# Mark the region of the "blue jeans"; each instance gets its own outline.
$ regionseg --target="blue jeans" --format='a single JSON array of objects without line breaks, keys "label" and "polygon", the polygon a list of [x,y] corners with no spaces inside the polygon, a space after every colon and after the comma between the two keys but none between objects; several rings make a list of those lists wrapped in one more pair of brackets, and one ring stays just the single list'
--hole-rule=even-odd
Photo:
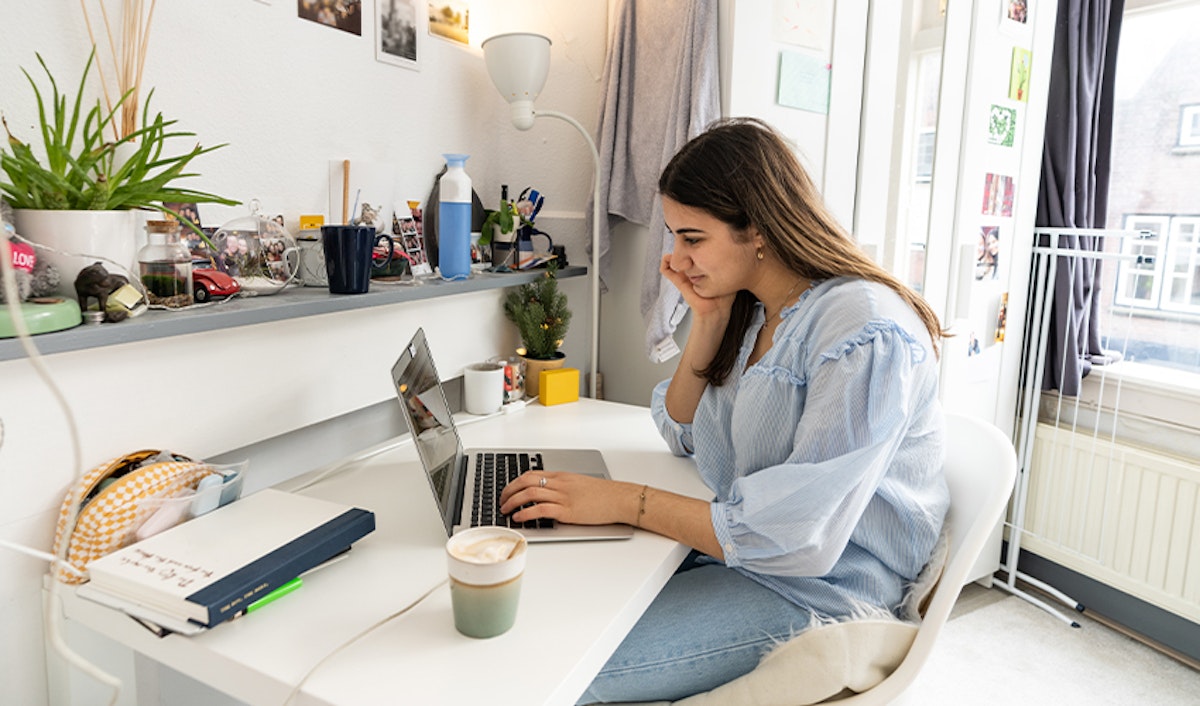
[{"label": "blue jeans", "polygon": [[767,650],[809,627],[811,612],[790,602],[775,592],[721,564],[693,564],[690,558],[670,579],[580,699],[579,704],[630,701],[675,700],[716,687],[753,670]]}]

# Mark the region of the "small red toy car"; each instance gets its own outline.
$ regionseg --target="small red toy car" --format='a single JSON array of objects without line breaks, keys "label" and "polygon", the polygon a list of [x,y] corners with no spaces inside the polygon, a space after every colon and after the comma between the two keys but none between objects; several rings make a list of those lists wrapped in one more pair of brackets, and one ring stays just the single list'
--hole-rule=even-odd
[{"label": "small red toy car", "polygon": [[240,291],[241,286],[234,278],[227,274],[214,269],[193,269],[193,288],[195,302],[204,303],[215,297],[227,297]]}]

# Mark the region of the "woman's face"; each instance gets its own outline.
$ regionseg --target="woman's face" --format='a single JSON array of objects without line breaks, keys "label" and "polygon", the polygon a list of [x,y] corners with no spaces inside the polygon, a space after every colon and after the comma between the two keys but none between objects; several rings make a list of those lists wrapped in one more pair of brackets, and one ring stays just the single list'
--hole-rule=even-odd
[{"label": "woman's face", "polygon": [[743,289],[752,289],[758,275],[756,249],[761,246],[762,236],[757,234],[743,242],[736,239],[734,230],[729,225],[700,209],[684,205],[664,196],[662,200],[665,223],[674,235],[674,248],[670,262],[671,269],[688,277],[697,294],[710,298],[732,294]]}]

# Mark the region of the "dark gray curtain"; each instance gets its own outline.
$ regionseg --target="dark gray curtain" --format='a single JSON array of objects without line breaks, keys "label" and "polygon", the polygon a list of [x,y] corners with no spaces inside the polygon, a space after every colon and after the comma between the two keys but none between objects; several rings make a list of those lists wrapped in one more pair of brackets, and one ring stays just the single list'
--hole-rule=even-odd
[{"label": "dark gray curtain", "polygon": [[[1041,179],[1036,224],[1041,227],[1097,229],[1105,228],[1110,161],[1115,67],[1124,0],[1059,0],[1054,51],[1052,60]],[[1099,259],[1059,257],[1043,386],[1073,396],[1078,394],[1080,380],[1089,372],[1093,361],[1104,361],[1099,332],[1100,280]],[[1102,238],[1080,234],[1059,237],[1059,248],[1102,251]]]}]

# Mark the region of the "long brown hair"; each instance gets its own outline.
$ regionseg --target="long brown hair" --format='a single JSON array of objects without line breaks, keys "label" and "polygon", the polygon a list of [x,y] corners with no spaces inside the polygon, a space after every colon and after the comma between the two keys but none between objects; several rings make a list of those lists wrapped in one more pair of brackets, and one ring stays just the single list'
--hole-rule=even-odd
[{"label": "long brown hair", "polygon": [[[815,186],[786,141],[767,124],[754,118],[729,118],[714,123],[707,131],[688,142],[669,162],[659,178],[659,193],[683,205],[698,208],[729,225],[741,243],[749,239],[752,225],[764,238],[764,248],[797,274],[814,282],[846,275],[880,283],[896,291],[919,316],[930,334],[936,355],[939,341],[945,334],[932,308],[918,294],[869,258],[829,212]],[[745,334],[752,320],[757,298],[744,289],[735,296],[731,317],[716,356],[704,370],[695,371],[716,386],[722,384],[731,372]]]}]

